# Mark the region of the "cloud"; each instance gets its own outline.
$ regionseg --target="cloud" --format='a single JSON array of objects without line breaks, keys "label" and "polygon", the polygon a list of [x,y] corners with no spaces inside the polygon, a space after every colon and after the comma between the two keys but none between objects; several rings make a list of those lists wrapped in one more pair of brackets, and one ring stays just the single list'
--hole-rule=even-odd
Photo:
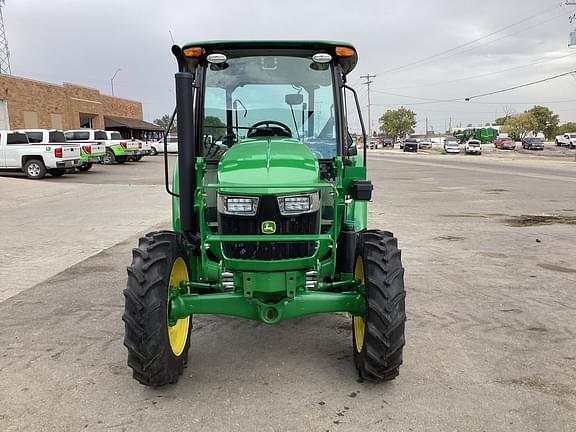
[{"label": "cloud", "polygon": [[[461,98],[542,78],[576,68],[575,57],[557,58],[572,53],[567,47],[569,9],[558,1],[529,0],[441,1],[427,2],[408,0],[400,2],[362,0],[353,2],[294,0],[287,2],[248,0],[242,2],[227,0],[198,2],[186,0],[167,1],[57,0],[20,0],[6,3],[4,14],[14,74],[57,83],[66,81],[97,88],[106,93],[110,93],[110,79],[117,68],[123,68],[114,81],[115,93],[120,96],[143,101],[146,119],[150,120],[171,111],[174,105],[173,77],[176,67],[170,52],[169,29],[178,43],[211,39],[329,39],[350,41],[357,47],[360,58],[358,67],[348,80],[360,90],[365,104],[366,91],[362,89],[359,76],[367,73],[376,74],[374,90],[399,88],[395,93],[411,97],[402,97],[373,93],[373,119],[377,119],[386,108],[404,104],[418,112],[419,119],[429,116],[436,131],[441,130],[449,117],[462,118],[464,123],[484,123],[502,114],[502,105],[512,105],[520,112],[537,102],[564,100],[576,90],[576,81],[570,77],[509,93],[478,100],[475,104],[445,103],[410,105],[422,101],[414,98],[439,99]],[[564,121],[576,119],[576,105],[567,103],[549,103]],[[435,83],[469,77],[517,67],[550,57],[550,61],[493,75],[467,79],[441,85]],[[394,72],[388,71],[428,57],[432,59]],[[474,43],[468,43],[507,26],[511,28]],[[468,45],[441,55],[437,54],[463,44]]]}]

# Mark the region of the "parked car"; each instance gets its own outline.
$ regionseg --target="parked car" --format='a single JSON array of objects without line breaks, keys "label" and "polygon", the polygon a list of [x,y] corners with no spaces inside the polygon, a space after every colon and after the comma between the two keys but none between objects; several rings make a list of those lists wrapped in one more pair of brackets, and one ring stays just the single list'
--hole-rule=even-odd
[{"label": "parked car", "polygon": [[448,137],[444,139],[444,144],[443,148],[445,153],[460,153],[460,146],[458,140],[454,137]]},{"label": "parked car", "polygon": [[[106,135],[106,143],[107,147],[112,148],[120,146],[124,151],[128,159],[132,161],[139,161],[143,157],[144,153],[142,149],[141,144],[138,140],[123,138],[119,132],[115,131],[105,131]],[[116,161],[120,163],[117,157],[111,160],[110,161],[106,155],[103,159],[104,164],[110,164]]]},{"label": "parked car", "polygon": [[501,138],[497,138],[494,142],[495,147],[498,149],[510,150],[514,150],[516,145],[514,141],[510,138],[506,137],[499,137]]},{"label": "parked car", "polygon": [[379,147],[379,140],[376,138],[372,138],[368,140],[369,144],[369,149],[378,149]]},{"label": "parked car", "polygon": [[432,147],[432,141],[429,139],[424,139],[419,142],[419,148],[422,149],[431,149]]},{"label": "parked car", "polygon": [[522,148],[529,150],[541,150],[541,152],[544,148],[544,144],[540,138],[525,138],[523,139],[522,140]]},{"label": "parked car", "polygon": [[404,140],[402,144],[402,148],[404,152],[417,152],[418,150],[418,140],[413,138],[408,138]]},{"label": "parked car", "polygon": [[[81,143],[83,144],[73,143],[79,145],[80,145],[80,152],[81,164],[75,168],[81,171],[89,171],[94,163],[99,162],[101,157],[105,155],[105,145],[94,142]],[[23,129],[19,131],[26,133],[31,144],[45,144],[68,143],[67,139],[63,131],[55,129]]]},{"label": "parked car", "polygon": [[[178,153],[178,140],[177,136],[173,136],[169,135],[167,138],[167,153]],[[151,155],[156,155],[164,152],[164,139],[162,139],[151,143],[152,150]]]},{"label": "parked car", "polygon": [[471,139],[469,140],[468,140],[464,147],[465,153],[466,154],[476,154],[481,155],[482,153],[481,141],[475,139]]},{"label": "parked car", "polygon": [[556,146],[567,146],[571,149],[572,149],[576,148],[576,133],[567,133],[565,134],[556,136],[555,140]]},{"label": "parked car", "polygon": [[383,147],[389,147],[394,148],[394,143],[393,139],[388,138],[384,138],[382,144]]},{"label": "parked car", "polygon": [[42,179],[48,173],[56,177],[62,176],[69,169],[76,168],[81,164],[80,151],[80,146],[75,144],[68,144],[63,142],[48,144],[41,143],[37,144],[30,142],[26,133],[15,131],[0,131],[0,169],[11,171],[22,171],[31,179]]},{"label": "parked car", "polygon": [[[135,140],[130,142],[126,140],[108,139],[107,131],[95,129],[86,129],[70,130],[65,132],[65,134],[67,141],[81,144],[95,141],[106,146],[105,154],[101,159],[103,164],[109,164],[116,162],[121,164],[125,162],[129,156],[136,154],[138,150],[138,144]],[[121,138],[120,134],[117,135]]]}]

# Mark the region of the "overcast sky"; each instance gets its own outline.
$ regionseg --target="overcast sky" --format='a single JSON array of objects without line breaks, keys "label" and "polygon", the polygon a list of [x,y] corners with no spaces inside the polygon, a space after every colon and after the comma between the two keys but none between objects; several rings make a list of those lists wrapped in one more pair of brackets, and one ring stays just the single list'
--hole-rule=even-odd
[{"label": "overcast sky", "polygon": [[114,81],[115,96],[142,101],[146,121],[172,111],[174,104],[173,77],[176,67],[171,51],[170,29],[177,44],[199,40],[222,39],[329,39],[349,41],[357,47],[360,62],[348,81],[359,91],[363,104],[367,106],[366,89],[359,77],[367,73],[376,75],[372,88],[372,125],[385,110],[404,105],[418,113],[417,131],[424,131],[426,116],[433,130],[442,131],[452,121],[453,126],[491,122],[508,108],[520,112],[536,104],[547,105],[560,115],[562,121],[576,121],[576,78],[571,75],[526,88],[464,102],[464,98],[533,81],[576,69],[576,48],[568,48],[568,35],[576,23],[570,24],[568,17],[575,12],[576,6],[562,6],[563,1],[535,0],[336,1],[316,0],[265,1],[261,0],[164,1],[140,0],[5,0],[4,17],[14,75],[55,83],[70,82],[99,89],[102,93],[111,94],[110,79],[117,68],[121,68]]}]

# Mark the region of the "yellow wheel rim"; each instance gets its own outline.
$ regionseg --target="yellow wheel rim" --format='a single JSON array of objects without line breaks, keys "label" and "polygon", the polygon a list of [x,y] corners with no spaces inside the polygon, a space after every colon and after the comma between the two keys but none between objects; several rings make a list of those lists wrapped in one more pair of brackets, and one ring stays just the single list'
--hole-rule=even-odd
[{"label": "yellow wheel rim", "polygon": [[[179,356],[183,353],[188,337],[190,322],[190,318],[189,316],[185,318],[177,320],[175,324],[171,326],[168,326],[168,333],[171,349],[175,356]],[[181,281],[189,281],[189,276],[185,261],[182,257],[178,257],[173,263],[170,275],[169,288],[174,288],[178,287]]]},{"label": "yellow wheel rim", "polygon": [[[363,316],[353,316],[353,326],[355,341],[355,345],[356,351],[360,353],[362,351],[364,344],[365,326],[365,322]],[[356,260],[355,266],[354,277],[360,280],[363,285],[365,282],[363,260],[359,255]]]}]

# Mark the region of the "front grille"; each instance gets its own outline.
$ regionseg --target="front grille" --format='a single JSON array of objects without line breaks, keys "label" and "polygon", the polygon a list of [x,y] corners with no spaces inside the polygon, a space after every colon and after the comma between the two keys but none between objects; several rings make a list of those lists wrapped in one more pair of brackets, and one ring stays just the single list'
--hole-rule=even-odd
[{"label": "front grille", "polygon": [[[261,231],[261,224],[265,221],[274,221],[276,225],[276,234],[317,234],[319,227],[319,212],[290,216],[281,216],[275,196],[266,195],[260,197],[259,207],[256,216],[237,216],[220,214],[220,230],[223,235],[264,235]],[[230,258],[257,260],[274,260],[307,257],[314,255],[316,241],[278,242],[231,242],[227,241],[223,243],[224,254]]]}]

